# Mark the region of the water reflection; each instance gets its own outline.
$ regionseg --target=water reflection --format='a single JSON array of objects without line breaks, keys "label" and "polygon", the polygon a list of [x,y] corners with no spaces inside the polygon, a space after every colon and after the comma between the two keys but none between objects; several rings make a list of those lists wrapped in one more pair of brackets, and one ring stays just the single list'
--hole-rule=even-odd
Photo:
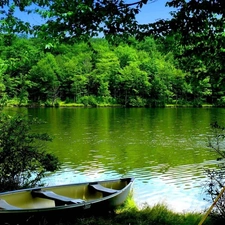
[{"label": "water reflection", "polygon": [[210,123],[215,121],[222,122],[225,109],[138,109],[108,108],[62,108],[54,109],[50,108],[48,109],[25,109],[26,113],[45,121],[47,122],[33,129],[39,132],[46,132],[50,134],[54,137],[54,141],[48,145],[48,149],[56,154],[63,163],[62,169],[54,174],[49,174],[46,181],[49,185],[119,178],[123,176],[133,176],[137,179],[134,184],[134,198],[138,205],[148,204],[153,205],[160,202],[164,202],[172,208],[180,211],[187,210],[201,210],[208,206],[207,202],[203,200],[204,196],[203,186],[205,179],[204,168],[216,166],[215,155],[207,149],[207,135],[210,131]]}]

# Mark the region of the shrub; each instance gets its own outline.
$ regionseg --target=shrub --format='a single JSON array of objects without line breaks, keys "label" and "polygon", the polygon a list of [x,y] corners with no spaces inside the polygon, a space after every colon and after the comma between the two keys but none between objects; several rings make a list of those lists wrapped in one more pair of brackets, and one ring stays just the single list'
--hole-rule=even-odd
[{"label": "shrub", "polygon": [[80,98],[79,97],[78,103],[81,103],[85,106],[97,106],[98,104],[95,96],[91,95],[89,96],[84,96]]},{"label": "shrub", "polygon": [[134,97],[131,97],[130,100],[129,105],[133,107],[144,107],[148,104],[147,103],[146,99],[144,99],[138,96]]},{"label": "shrub", "polygon": [[215,106],[220,107],[225,107],[225,97],[223,96],[219,98],[215,104]]},{"label": "shrub", "polygon": [[[225,162],[224,164],[225,156],[225,128],[220,126],[219,126],[216,121],[215,123],[211,124],[212,130],[213,131],[212,135],[209,139],[209,146],[218,156],[217,161],[218,159],[218,168],[212,169],[207,169],[207,175],[209,179],[207,181],[205,190],[210,199],[209,202],[214,202],[219,194],[221,190],[225,185]],[[225,201],[225,194],[223,193],[222,195],[217,202],[216,202],[212,211],[213,214],[218,216],[224,219],[225,217],[225,207],[224,209]]]},{"label": "shrub", "polygon": [[17,189],[31,187],[40,184],[41,180],[45,175],[47,171],[55,171],[59,166],[59,162],[56,156],[46,152],[44,149],[44,142],[51,141],[51,139],[48,134],[44,133],[41,134],[37,133],[31,132],[31,125],[40,123],[35,119],[28,119],[22,116],[14,116],[12,117],[7,115],[1,114],[0,117],[0,191],[12,190]]}]

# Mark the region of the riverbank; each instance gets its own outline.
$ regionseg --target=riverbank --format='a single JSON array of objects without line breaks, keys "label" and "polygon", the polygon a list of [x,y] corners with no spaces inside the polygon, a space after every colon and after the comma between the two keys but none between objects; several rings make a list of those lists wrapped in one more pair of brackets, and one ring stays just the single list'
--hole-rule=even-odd
[{"label": "riverbank", "polygon": [[[92,214],[86,214],[81,216],[71,215],[73,216],[68,218],[61,217],[53,218],[48,219],[44,218],[40,218],[39,220],[30,217],[28,221],[27,219],[25,225],[97,225],[95,224],[102,225],[198,225],[205,213],[193,212],[188,212],[178,213],[171,210],[165,205],[161,204],[158,204],[153,207],[145,206],[144,208],[140,209],[136,206],[132,196],[129,196],[125,203],[114,211],[99,211]],[[203,224],[204,225],[220,225],[224,224],[224,220],[220,220],[215,217],[207,217]],[[22,225],[25,223],[17,223],[16,224]],[[13,223],[9,225],[14,225]]]},{"label": "riverbank", "polygon": [[[198,225],[204,215],[200,213],[195,212],[177,213],[170,210],[167,206],[159,204],[152,207],[147,206],[142,209],[138,209],[134,204],[133,200],[130,198],[123,206],[113,212],[105,212],[103,213],[99,212],[99,215],[91,215],[80,218],[72,219],[70,218],[66,220],[62,220],[58,223],[52,223],[48,221],[48,225],[92,225],[97,225],[95,224],[102,225],[154,225],[152,224],[159,225]],[[220,225],[224,224],[224,221],[220,221],[214,218],[209,217],[205,220],[203,225]],[[39,221],[38,225],[42,225],[46,224],[46,221]]]},{"label": "riverbank", "polygon": [[[93,214],[89,213],[84,215],[71,215],[71,217],[64,217],[60,215],[56,215],[55,218],[48,218],[39,216],[38,218],[34,217],[31,217],[25,220],[15,221],[16,218],[14,218],[12,223],[8,221],[5,223],[3,221],[3,225],[62,225],[121,225],[198,225],[204,215],[204,212],[201,213],[197,212],[188,212],[178,213],[171,210],[165,205],[161,204],[158,204],[153,207],[147,206],[141,209],[136,206],[131,195],[123,205],[118,208],[114,211],[109,211],[102,209],[97,212]],[[202,225],[224,225],[224,220],[219,219],[215,217],[208,216]]]},{"label": "riverbank", "polygon": [[[125,107],[124,105],[118,104],[101,103],[91,104],[73,103],[63,102],[65,101],[59,101],[53,104],[48,102],[49,103],[20,103],[19,101],[12,99],[14,100],[9,100],[5,106],[8,107],[26,107],[30,108],[43,107],[81,107]],[[176,104],[167,104],[164,106],[161,107],[170,108],[175,108],[186,107],[188,108],[193,107],[197,107],[190,104],[180,104],[174,103]],[[214,107],[213,105],[209,104],[201,104],[203,105],[199,105],[198,108],[202,108],[201,107],[205,108],[209,108]]]},{"label": "riverbank", "polygon": [[[147,207],[141,210],[138,210],[134,208],[123,210],[114,214],[105,216],[98,216],[100,217],[93,216],[88,218],[84,218],[78,219],[74,222],[62,223],[58,225],[97,225],[95,224],[102,225],[125,225],[123,224],[132,225],[149,225],[153,224],[158,225],[196,225],[200,222],[203,215],[198,213],[176,213],[170,210],[164,205],[157,205],[151,208]],[[215,225],[224,224],[224,222],[213,219],[208,217],[204,223],[204,225]]]}]

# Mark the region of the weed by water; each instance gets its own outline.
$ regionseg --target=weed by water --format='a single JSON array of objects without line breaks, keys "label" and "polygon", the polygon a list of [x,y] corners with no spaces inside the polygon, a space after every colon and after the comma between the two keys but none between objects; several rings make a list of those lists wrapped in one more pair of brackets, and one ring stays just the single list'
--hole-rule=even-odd
[{"label": "weed by water", "polygon": [[[158,204],[153,207],[149,207],[147,206],[139,210],[132,199],[133,198],[128,198],[125,204],[114,212],[110,212],[106,214],[102,215],[95,216],[91,216],[84,218],[78,218],[74,221],[69,223],[63,223],[59,225],[97,225],[95,224],[102,225],[198,225],[203,215],[199,213],[180,213],[174,212],[167,207],[167,206],[162,204]],[[208,219],[204,223],[204,225],[216,225],[210,218],[206,218]]]}]

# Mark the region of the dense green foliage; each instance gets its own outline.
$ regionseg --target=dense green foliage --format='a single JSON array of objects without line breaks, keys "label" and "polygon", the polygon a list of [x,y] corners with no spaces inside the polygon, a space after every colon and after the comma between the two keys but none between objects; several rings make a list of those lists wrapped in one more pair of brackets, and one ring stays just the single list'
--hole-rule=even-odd
[{"label": "dense green foliage", "polygon": [[[185,104],[189,102],[195,106],[200,106],[206,102],[220,107],[225,105],[224,74],[224,51],[225,47],[224,38],[224,28],[225,12],[224,1],[220,0],[213,1],[205,0],[192,1],[178,0],[167,1],[167,6],[172,7],[171,20],[160,20],[152,24],[138,24],[135,17],[144,5],[153,1],[142,0],[131,2],[112,0],[82,1],[78,0],[56,1],[41,0],[21,1],[1,1],[3,9],[1,12],[3,19],[0,26],[1,32],[5,34],[1,39],[4,46],[16,48],[14,34],[19,33],[28,33],[36,35],[37,39],[31,41],[37,49],[32,46],[32,53],[40,55],[30,55],[29,49],[25,55],[22,51],[20,56],[13,57],[10,66],[17,64],[21,57],[25,67],[19,77],[13,72],[18,82],[13,83],[14,87],[6,88],[5,81],[0,85],[0,94],[5,93],[11,98],[18,98],[19,102],[44,102],[48,105],[54,105],[58,99],[81,103],[95,105],[102,103],[117,103],[129,106],[162,106],[168,103],[178,103]],[[17,8],[25,13],[37,13],[44,19],[46,23],[34,26],[15,17],[15,12]],[[134,50],[137,57],[129,56],[129,63],[124,65],[121,61],[126,57],[120,54],[121,46]],[[102,33],[106,39],[115,45],[110,46],[106,43],[95,43],[88,41],[90,37],[96,36]],[[82,60],[89,64],[86,71],[78,69]],[[104,65],[109,57],[111,65],[115,66],[112,71],[105,73],[105,69],[110,70],[110,65]],[[56,63],[57,67],[51,69],[46,66],[41,71],[40,67],[49,61],[51,67]],[[149,41],[151,34],[157,41],[156,49]],[[11,85],[13,80],[9,75],[9,68],[4,74],[8,75],[7,82]],[[73,69],[63,73],[61,69],[70,65]],[[131,36],[137,39],[146,41],[140,42],[130,41]],[[85,41],[90,44],[78,44],[78,40]],[[1,55],[1,59],[8,65],[7,59]],[[41,49],[45,46],[48,57]],[[24,62],[32,57],[33,62]],[[80,46],[75,52],[73,46]],[[121,44],[121,40],[126,40],[125,44]],[[41,90],[40,94],[36,95],[37,90]],[[23,87],[16,88],[18,83]],[[79,54],[79,60],[74,54]],[[83,56],[84,52],[89,56]],[[0,71],[5,70],[4,66]],[[54,46],[55,51],[51,51]],[[99,51],[103,50],[104,54]],[[81,67],[85,67],[84,63]]]},{"label": "dense green foliage", "polygon": [[189,74],[189,79],[192,86],[192,92],[197,100],[196,105],[206,97],[207,97],[207,101],[218,106],[225,106],[224,78],[225,70],[224,64],[225,62],[225,45],[224,38],[225,34],[224,30],[225,18],[225,4],[223,0],[217,0],[213,1],[207,0],[192,0],[188,1],[182,0],[172,0],[167,2],[167,6],[177,9],[171,13],[172,17],[171,20],[160,20],[151,26],[145,27],[145,32],[141,35],[154,34],[160,37],[164,37],[162,41],[166,44],[165,46],[167,50],[173,48],[174,55],[178,60],[182,70]]},{"label": "dense green foliage", "polygon": [[[114,40],[118,37],[122,37],[126,39],[129,35],[135,34],[138,26],[135,16],[138,14],[140,9],[149,0],[142,0],[129,3],[123,0],[94,0],[96,1],[88,0],[57,0],[53,1],[49,0],[16,0],[10,1],[6,0],[0,2],[0,6],[4,9],[0,11],[0,15],[2,15],[2,20],[0,23],[0,30],[9,34],[17,32],[18,33],[34,34],[49,40],[50,42],[55,41],[61,42],[66,40],[72,42],[76,41],[79,39],[83,40],[95,36],[95,37],[102,33],[109,39]],[[45,22],[44,24],[32,24],[23,21],[14,14],[18,10],[22,11],[25,15],[33,14],[37,14],[43,18]]]},{"label": "dense green foliage", "polygon": [[[164,106],[167,104],[192,104],[198,101],[198,106],[209,101],[211,81],[204,78],[198,80],[198,85],[193,83],[193,79],[192,75],[179,69],[178,60],[174,59],[172,51],[165,52],[161,43],[149,37],[142,41],[136,41],[130,37],[129,43],[122,42],[117,45],[110,44],[104,39],[91,39],[87,43],[81,42],[73,44],[60,44],[53,48],[45,49],[43,42],[36,38],[30,39],[14,37],[10,46],[5,41],[5,34],[0,37],[0,52],[1,68],[0,72],[1,92],[0,92],[2,99],[13,100],[19,104],[35,103],[39,104],[43,103],[47,106],[57,105],[60,101],[80,103],[84,105],[90,105],[95,106],[99,104],[120,104],[126,106]],[[201,95],[201,99],[194,93],[197,87]],[[204,86],[208,87],[207,92]]]},{"label": "dense green foliage", "polygon": [[12,117],[5,115],[1,112],[0,119],[0,191],[6,191],[18,189],[23,188],[32,187],[40,183],[42,179],[47,171],[53,171],[57,169],[59,165],[58,159],[52,154],[46,152],[44,148],[43,142],[50,141],[50,137],[46,134],[38,134],[31,131],[31,124],[36,124],[39,122],[36,120],[29,120],[19,115]]}]

